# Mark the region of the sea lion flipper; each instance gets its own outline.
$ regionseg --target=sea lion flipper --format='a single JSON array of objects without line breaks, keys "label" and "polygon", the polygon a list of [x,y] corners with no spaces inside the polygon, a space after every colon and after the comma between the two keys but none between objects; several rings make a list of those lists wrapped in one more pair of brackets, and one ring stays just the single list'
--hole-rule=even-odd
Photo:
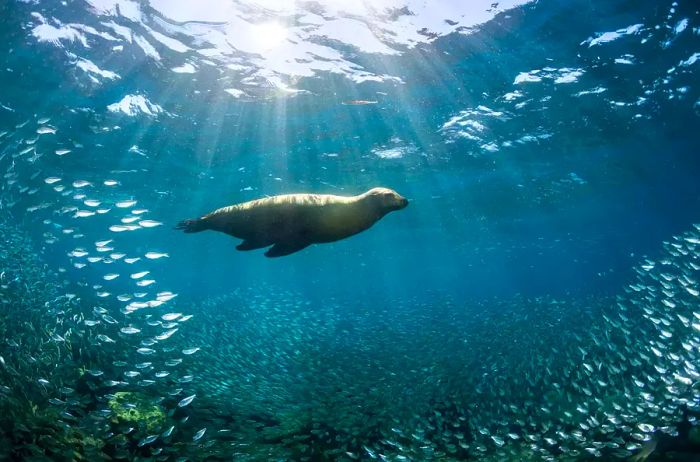
[{"label": "sea lion flipper", "polygon": [[269,246],[272,243],[268,242],[259,242],[248,240],[243,240],[240,244],[236,246],[236,249],[240,251],[246,251],[258,249]]},{"label": "sea lion flipper", "polygon": [[271,258],[276,257],[286,256],[299,251],[305,248],[311,244],[305,241],[287,241],[285,242],[279,242],[274,244],[264,255]]},{"label": "sea lion flipper", "polygon": [[208,227],[207,222],[201,218],[191,219],[183,220],[176,224],[175,229],[182,230],[186,233],[194,233],[206,230]]}]

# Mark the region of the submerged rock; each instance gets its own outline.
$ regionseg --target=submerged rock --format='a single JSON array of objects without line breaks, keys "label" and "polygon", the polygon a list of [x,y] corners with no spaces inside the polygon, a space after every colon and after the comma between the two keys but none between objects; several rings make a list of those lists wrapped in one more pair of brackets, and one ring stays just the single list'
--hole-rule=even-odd
[{"label": "submerged rock", "polygon": [[166,419],[165,411],[162,406],[154,403],[152,398],[142,393],[136,392],[116,392],[107,404],[112,411],[112,422],[118,424],[128,424],[136,427],[141,431],[151,433],[157,431],[164,426]]}]

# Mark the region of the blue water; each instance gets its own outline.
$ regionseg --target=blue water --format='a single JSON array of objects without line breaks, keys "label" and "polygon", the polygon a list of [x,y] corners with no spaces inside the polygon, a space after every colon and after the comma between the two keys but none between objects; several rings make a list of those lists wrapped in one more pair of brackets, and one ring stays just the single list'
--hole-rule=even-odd
[{"label": "blue water", "polygon": [[[569,300],[556,319],[570,320],[582,307],[624,295],[646,259],[663,259],[662,243],[691,230],[700,219],[700,87],[700,15],[693,1],[555,1],[459,4],[386,1],[373,7],[342,2],[209,2],[197,9],[185,2],[88,1],[60,2],[7,1],[0,4],[0,133],[0,167],[6,173],[0,198],[2,217],[31,239],[33,249],[68,291],[85,300],[87,314],[95,304],[106,308],[120,323],[144,328],[150,310],[200,313],[237,290],[294,314],[305,303],[339,323],[358,324],[365,309],[385,310],[386,319],[404,319],[411,336],[421,331],[410,324],[452,306],[479,306],[479,312],[530,304],[532,300]],[[220,233],[185,234],[171,228],[178,222],[227,205],[285,193],[359,194],[375,186],[391,187],[410,200],[409,208],[390,214],[365,233],[331,244],[315,245],[283,259],[266,259],[262,251],[236,252],[237,240]],[[177,345],[201,346],[208,356],[194,356],[195,382],[211,382],[205,365],[225,356],[224,337],[203,313],[179,327]],[[162,305],[123,313],[136,298],[118,300],[116,295],[145,291],[144,301],[165,290],[178,296]],[[114,359],[138,346],[131,337],[115,335]],[[625,356],[642,349],[643,338],[625,344]],[[277,325],[261,307],[260,325]],[[321,338],[325,323],[309,315]],[[147,251],[168,254],[155,260],[144,257]],[[363,335],[383,333],[368,324]],[[426,353],[421,367],[438,360]],[[197,458],[195,449],[182,456]]]}]

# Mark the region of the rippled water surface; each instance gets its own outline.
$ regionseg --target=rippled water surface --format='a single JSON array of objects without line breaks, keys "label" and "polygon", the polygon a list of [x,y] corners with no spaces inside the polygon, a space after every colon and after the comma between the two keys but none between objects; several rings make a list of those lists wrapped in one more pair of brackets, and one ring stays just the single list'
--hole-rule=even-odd
[{"label": "rippled water surface", "polygon": [[[27,460],[460,461],[700,460],[700,138],[700,10],[694,1],[350,1],[10,0],[0,3],[0,313],[0,459]],[[230,204],[286,193],[359,194],[377,186],[393,188],[411,201],[364,233],[335,243],[314,245],[284,258],[266,258],[261,250],[237,252],[239,241],[221,233],[186,234],[172,228],[179,222]]]}]

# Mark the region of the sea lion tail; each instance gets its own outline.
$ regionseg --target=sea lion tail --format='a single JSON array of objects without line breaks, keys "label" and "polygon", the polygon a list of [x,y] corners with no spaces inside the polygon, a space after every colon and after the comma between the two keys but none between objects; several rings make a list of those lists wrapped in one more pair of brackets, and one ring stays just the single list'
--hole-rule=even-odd
[{"label": "sea lion tail", "polygon": [[175,229],[182,230],[186,233],[193,233],[203,231],[209,228],[204,220],[200,218],[194,219],[189,219],[181,221],[175,226]]}]

